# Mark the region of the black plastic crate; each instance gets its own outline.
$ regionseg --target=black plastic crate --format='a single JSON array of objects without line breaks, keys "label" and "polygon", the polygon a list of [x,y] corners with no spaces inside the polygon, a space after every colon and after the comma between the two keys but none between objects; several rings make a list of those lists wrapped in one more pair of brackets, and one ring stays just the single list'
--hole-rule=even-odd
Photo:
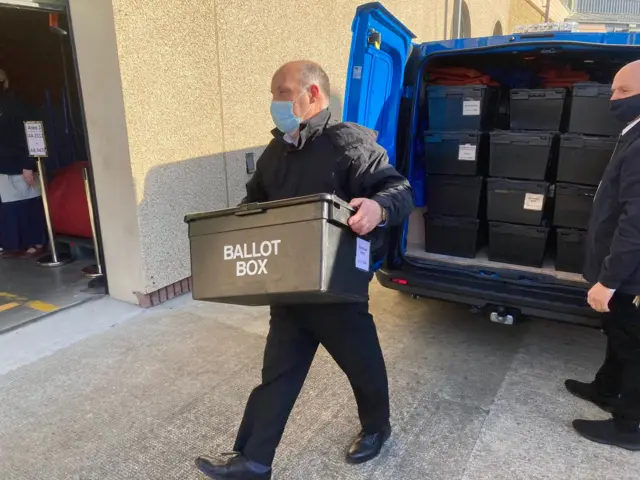
[{"label": "black plastic crate", "polygon": [[581,84],[575,84],[572,89],[571,108],[568,131],[574,133],[590,135],[613,136],[618,136],[625,127],[623,123],[617,120],[610,112],[611,85],[592,83],[583,83]]},{"label": "black plastic crate", "polygon": [[577,185],[562,183],[556,185],[555,195],[554,226],[579,229],[588,229],[589,222],[597,187]]},{"label": "black plastic crate", "polygon": [[429,129],[442,131],[449,130],[491,130],[496,123],[499,97],[499,89],[482,85],[471,85],[469,86],[427,86],[427,91],[429,118]]},{"label": "black plastic crate", "polygon": [[369,282],[372,277],[371,266],[372,251],[370,241],[355,234],[347,223],[354,209],[334,195],[320,194],[261,203],[244,204],[238,207],[185,216],[189,233],[194,299],[241,305],[282,305],[308,303],[342,303],[363,302],[367,300]]},{"label": "black plastic crate", "polygon": [[479,213],[484,182],[482,177],[474,176],[429,175],[427,179],[427,206],[430,214],[455,216],[473,218],[478,218]]},{"label": "black plastic crate", "polygon": [[557,88],[553,89],[513,89],[510,93],[510,125],[512,130],[561,131],[565,103],[567,96],[567,90],[563,88]]},{"label": "black plastic crate", "polygon": [[548,132],[521,132],[495,131],[491,133],[490,152],[490,162],[489,175],[493,177],[501,177],[518,179],[539,180],[545,180],[552,153],[556,134]]},{"label": "black plastic crate", "polygon": [[488,178],[487,183],[487,219],[495,221],[531,225],[542,225],[547,208],[547,198],[549,187],[548,183],[542,182],[515,180],[510,180],[499,178]]},{"label": "black plastic crate", "polygon": [[486,169],[488,135],[478,132],[426,132],[425,137],[425,169],[428,174],[467,175],[481,175]]},{"label": "black plastic crate", "polygon": [[474,258],[477,252],[480,235],[480,220],[473,218],[465,218],[444,216],[427,214],[425,217],[425,252],[468,258]]},{"label": "black plastic crate", "polygon": [[583,230],[569,229],[563,229],[559,228],[556,232],[557,253],[555,266],[556,270],[575,273],[582,273],[585,254],[587,232]]},{"label": "black plastic crate", "polygon": [[532,226],[511,224],[499,222],[489,222],[489,260],[504,263],[515,264],[536,267],[542,267],[548,238],[549,228],[538,226]]},{"label": "black plastic crate", "polygon": [[592,137],[575,134],[561,135],[557,176],[557,182],[563,182],[590,185],[598,185],[616,147],[617,139],[608,137]]}]

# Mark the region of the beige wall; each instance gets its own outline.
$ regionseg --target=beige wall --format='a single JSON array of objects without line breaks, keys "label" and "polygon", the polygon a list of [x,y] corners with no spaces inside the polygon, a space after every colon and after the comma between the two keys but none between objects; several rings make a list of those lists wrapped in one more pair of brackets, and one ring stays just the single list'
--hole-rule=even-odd
[{"label": "beige wall", "polygon": [[[547,0],[512,0],[510,4],[509,17],[509,31],[513,31],[516,26],[539,23],[544,22]],[[550,13],[550,21],[563,21],[568,17],[570,13],[561,0],[551,0]]]},{"label": "beige wall", "polygon": [[[158,0],[70,0],[87,117],[110,288],[113,296],[130,302],[137,293],[149,293],[190,275],[186,225],[182,221],[185,213],[210,210],[236,204],[244,193],[246,152],[254,152],[257,157],[270,138],[269,85],[272,72],[284,61],[304,57],[318,61],[327,69],[333,84],[332,111],[341,116],[351,36],[350,26],[357,6],[364,2],[355,0],[282,0],[267,2],[228,0],[165,2]],[[445,25],[445,6],[442,0],[387,0],[384,4],[423,41],[442,39]],[[468,0],[474,36],[490,35],[497,20],[507,29],[509,0]],[[451,25],[454,1],[449,0],[448,33]]]},{"label": "beige wall", "polygon": [[470,12],[472,27],[471,32],[473,37],[489,36],[493,34],[494,27],[496,22],[500,21],[504,32],[507,32],[508,26],[508,16],[510,0],[467,0]]},{"label": "beige wall", "polygon": [[125,113],[111,2],[107,0],[69,0],[78,62],[96,192],[107,273],[110,279],[110,292],[113,297],[130,302],[136,302],[135,292],[144,286],[144,278],[136,196],[132,179],[132,166],[129,151],[128,134],[125,122]]}]

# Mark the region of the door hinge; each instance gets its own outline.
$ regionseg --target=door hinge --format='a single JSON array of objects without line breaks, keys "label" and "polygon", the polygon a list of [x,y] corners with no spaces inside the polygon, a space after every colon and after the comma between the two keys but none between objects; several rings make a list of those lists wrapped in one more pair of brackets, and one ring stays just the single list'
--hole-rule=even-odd
[{"label": "door hinge", "polygon": [[409,99],[413,98],[414,92],[414,87],[412,86],[404,86],[403,89],[402,93],[402,97],[405,98]]}]

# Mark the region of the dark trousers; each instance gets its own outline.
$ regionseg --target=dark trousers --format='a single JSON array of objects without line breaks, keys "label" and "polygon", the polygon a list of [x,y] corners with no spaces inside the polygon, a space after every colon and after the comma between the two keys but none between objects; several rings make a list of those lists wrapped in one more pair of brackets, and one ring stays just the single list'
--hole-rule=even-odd
[{"label": "dark trousers", "polygon": [[623,421],[640,422],[640,310],[632,304],[634,296],[616,292],[609,305],[610,312],[604,315],[603,322],[603,329],[607,337],[607,348],[605,361],[596,377],[596,386],[599,393],[605,396],[620,396],[613,413],[615,417]]},{"label": "dark trousers", "polygon": [[0,204],[0,246],[7,251],[13,251],[24,250],[37,245],[45,245],[47,242],[47,235],[43,203],[41,196],[36,198]]},{"label": "dark trousers", "polygon": [[389,422],[389,399],[386,369],[374,322],[366,303],[356,304],[314,305],[271,308],[270,330],[267,338],[262,373],[262,382],[250,395],[233,450],[243,454],[246,458],[265,465],[271,465],[289,416],[306,378],[319,344],[323,345],[347,376],[354,391],[361,423],[365,432],[374,433]]}]

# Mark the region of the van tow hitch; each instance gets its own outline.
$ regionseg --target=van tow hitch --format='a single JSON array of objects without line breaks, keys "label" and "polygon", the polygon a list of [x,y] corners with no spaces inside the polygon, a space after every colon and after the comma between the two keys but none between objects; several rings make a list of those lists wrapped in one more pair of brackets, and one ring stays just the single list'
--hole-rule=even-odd
[{"label": "van tow hitch", "polygon": [[517,312],[510,312],[504,307],[498,307],[491,312],[489,317],[492,322],[505,325],[514,325],[518,316]]}]

